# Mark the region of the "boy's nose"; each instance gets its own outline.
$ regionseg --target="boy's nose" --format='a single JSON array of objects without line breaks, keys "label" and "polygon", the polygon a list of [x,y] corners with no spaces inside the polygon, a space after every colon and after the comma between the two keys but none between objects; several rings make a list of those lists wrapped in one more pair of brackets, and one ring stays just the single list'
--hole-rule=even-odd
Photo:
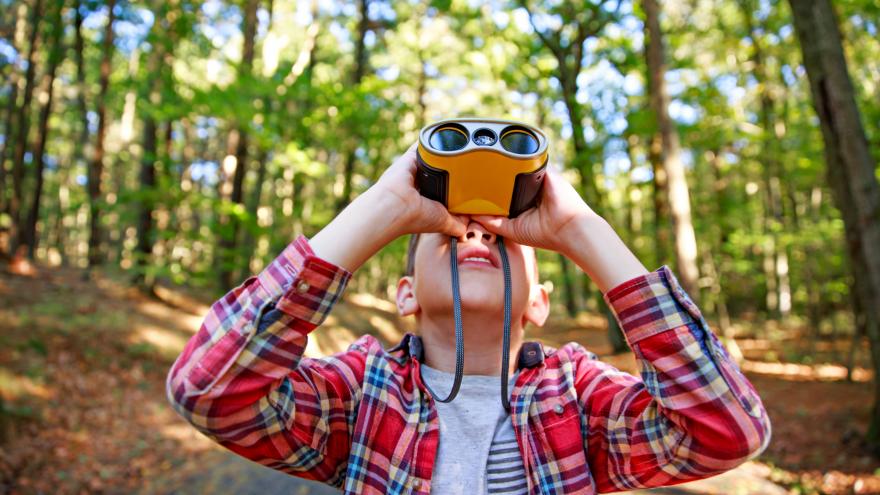
[{"label": "boy's nose", "polygon": [[459,242],[467,242],[474,239],[478,242],[485,242],[489,244],[495,243],[496,237],[494,233],[490,232],[477,222],[471,221],[468,226],[465,234],[459,238]]}]

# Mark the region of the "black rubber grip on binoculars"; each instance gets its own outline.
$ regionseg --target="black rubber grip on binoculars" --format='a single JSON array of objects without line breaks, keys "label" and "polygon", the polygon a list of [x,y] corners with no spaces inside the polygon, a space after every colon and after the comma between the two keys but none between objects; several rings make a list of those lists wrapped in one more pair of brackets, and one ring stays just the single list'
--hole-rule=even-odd
[{"label": "black rubber grip on binoculars", "polygon": [[[516,176],[509,211],[509,217],[513,218],[537,204],[546,171],[547,161],[540,168],[530,173],[521,173]],[[439,202],[448,208],[448,197],[449,175],[447,171],[432,167],[425,162],[417,152],[417,164],[416,185],[422,195],[428,198]]]},{"label": "black rubber grip on binoculars", "polygon": [[540,168],[532,172],[518,174],[515,181],[509,212],[509,218],[513,218],[517,216],[537,204],[546,171],[547,161]]},{"label": "black rubber grip on binoculars", "polygon": [[447,171],[435,168],[427,164],[417,152],[417,164],[416,185],[422,195],[428,198],[439,202],[448,208],[448,198],[447,194],[449,181],[449,175]]}]

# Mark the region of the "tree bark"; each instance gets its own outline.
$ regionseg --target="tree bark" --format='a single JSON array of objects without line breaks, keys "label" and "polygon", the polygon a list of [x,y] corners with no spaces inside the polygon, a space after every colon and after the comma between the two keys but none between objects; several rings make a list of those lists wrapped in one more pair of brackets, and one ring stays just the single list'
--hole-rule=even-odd
[{"label": "tree bark", "polygon": [[45,102],[40,111],[38,127],[38,132],[33,159],[36,165],[35,170],[35,183],[33,196],[27,219],[20,230],[22,232],[21,239],[23,245],[27,246],[28,256],[33,261],[38,241],[38,237],[36,228],[39,217],[40,205],[44,181],[43,173],[45,168],[45,153],[49,130],[49,119],[51,115],[54,99],[54,91],[53,91],[57,68],[63,56],[63,32],[64,28],[62,16],[64,0],[56,0],[52,13],[51,51],[49,55],[43,85],[47,95]]},{"label": "tree bark", "polygon": [[679,138],[668,112],[670,100],[664,78],[666,73],[663,39],[659,18],[660,10],[656,0],[644,0],[643,4],[646,16],[646,57],[649,70],[649,83],[650,101],[661,137],[663,166],[668,180],[669,203],[673,224],[677,270],[679,278],[684,288],[692,298],[697,299],[699,295],[696,239],[692,222],[690,201],[684,166],[681,161]]},{"label": "tree bark", "polygon": [[[358,35],[355,48],[355,63],[352,78],[353,88],[357,88],[361,83],[365,73],[367,64],[366,39],[369,24],[368,9],[369,0],[359,0],[359,12]],[[356,150],[360,144],[356,131],[351,135],[355,140],[346,153],[343,174],[343,191],[336,204],[336,215],[343,210],[351,200],[352,190],[352,183],[356,161]]]},{"label": "tree bark", "polygon": [[[156,17],[153,28],[153,51],[147,60],[147,85],[141,98],[147,104],[147,109],[144,113],[143,134],[143,152],[141,160],[140,183],[142,196],[138,206],[137,244],[135,250],[135,270],[133,282],[147,292],[152,292],[154,281],[146,272],[152,258],[154,230],[153,215],[155,207],[156,165],[159,159],[158,146],[158,125],[155,114],[151,110],[162,103],[162,88],[167,76],[166,70],[173,62],[172,55],[166,51],[172,49],[174,40],[167,41],[162,39],[165,35],[164,30],[171,30],[171,23],[167,17],[169,7],[160,7],[154,10]],[[166,152],[162,159],[169,159]],[[166,139],[166,149],[169,144]]]},{"label": "tree bark", "polygon": [[[16,106],[19,90],[20,72],[14,64],[10,64],[10,71],[7,82],[10,91],[7,102],[4,126],[4,136],[7,136],[0,151],[0,211],[7,211],[6,179],[7,175],[6,163],[8,154],[11,149],[11,141],[8,137],[13,135],[15,130]],[[14,35],[12,42],[13,48],[19,51],[24,43],[26,28],[27,4],[23,2],[15,8]]]},{"label": "tree bark", "polygon": [[17,111],[16,121],[17,125],[17,132],[14,145],[12,169],[12,181],[13,191],[7,209],[11,222],[11,229],[10,242],[12,247],[10,251],[13,256],[20,242],[21,214],[23,199],[23,184],[25,172],[24,159],[29,131],[29,117],[31,102],[33,95],[36,63],[35,58],[39,40],[40,20],[42,16],[42,0],[35,0],[31,13],[29,24],[32,30],[29,37],[24,91],[22,97],[22,102]]},{"label": "tree bark", "polygon": [[740,0],[740,5],[752,47],[752,57],[753,69],[751,73],[761,90],[760,99],[759,120],[763,129],[761,140],[761,158],[763,173],[765,211],[763,227],[766,240],[764,248],[766,284],[767,288],[766,303],[768,312],[782,318],[789,316],[791,306],[790,279],[788,273],[787,247],[778,233],[786,224],[780,177],[784,176],[783,164],[781,160],[780,140],[783,136],[777,131],[779,127],[775,109],[776,105],[766,64],[763,43],[753,17],[757,7],[752,0]]},{"label": "tree bark", "polygon": [[848,70],[837,19],[829,0],[789,0],[792,8],[795,27],[800,42],[804,64],[810,83],[814,106],[819,119],[824,142],[828,177],[845,224],[848,251],[862,305],[869,319],[867,328],[875,374],[875,396],[870,428],[867,435],[869,443],[880,453],[880,353],[880,330],[877,323],[880,319],[880,249],[880,189],[875,172],[877,164],[871,155]]},{"label": "tree bark", "polygon": [[76,68],[76,83],[77,89],[76,106],[78,110],[80,119],[80,137],[74,144],[74,163],[85,162],[85,143],[89,142],[88,113],[86,99],[86,81],[84,51],[84,40],[82,34],[83,15],[81,11],[87,0],[80,0],[76,6],[75,10],[74,29],[75,36],[74,45]]},{"label": "tree bark", "polygon": [[107,123],[107,95],[111,70],[113,50],[113,25],[115,18],[114,8],[117,0],[108,0],[107,4],[108,12],[108,19],[104,30],[102,59],[100,66],[99,91],[97,96],[96,109],[98,123],[94,151],[91,165],[88,171],[88,192],[90,204],[88,252],[88,267],[93,267],[103,262],[103,257],[101,252],[103,237],[103,230],[101,226],[102,204],[103,200],[102,191],[102,182],[105,138]]},{"label": "tree bark", "polygon": [[564,287],[564,301],[567,312],[570,317],[575,317],[579,311],[574,289],[575,283],[572,276],[570,264],[565,256],[559,253],[558,259],[559,259]]},{"label": "tree bark", "polygon": [[[230,133],[228,145],[230,151],[234,150],[235,168],[233,175],[231,196],[230,201],[236,205],[244,207],[244,179],[247,171],[248,149],[249,142],[246,123],[237,122],[234,130]],[[242,25],[243,43],[242,60],[238,70],[239,80],[251,77],[254,58],[257,26],[257,12],[259,5],[259,0],[246,0]],[[224,289],[232,286],[238,257],[237,252],[240,225],[240,221],[237,215],[233,215],[228,219],[231,227],[229,234],[222,237],[220,243],[222,260],[219,271],[220,281]]]}]

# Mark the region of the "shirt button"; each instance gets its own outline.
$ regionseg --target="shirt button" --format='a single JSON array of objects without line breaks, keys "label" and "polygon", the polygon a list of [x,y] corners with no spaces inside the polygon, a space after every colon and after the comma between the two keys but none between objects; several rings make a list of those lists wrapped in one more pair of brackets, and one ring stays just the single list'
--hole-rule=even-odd
[{"label": "shirt button", "polygon": [[310,286],[308,282],[303,280],[298,283],[296,289],[300,294],[304,294],[305,293],[309,290]]},{"label": "shirt button", "polygon": [[556,404],[553,409],[556,414],[560,415],[563,413],[564,409],[562,405],[560,404]]}]

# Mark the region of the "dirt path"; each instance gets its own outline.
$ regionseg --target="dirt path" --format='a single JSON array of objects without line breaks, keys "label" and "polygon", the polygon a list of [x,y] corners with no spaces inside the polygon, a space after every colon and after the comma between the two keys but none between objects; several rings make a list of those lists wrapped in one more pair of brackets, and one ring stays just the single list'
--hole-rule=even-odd
[{"label": "dirt path", "polygon": [[[206,494],[264,495],[269,494],[312,495],[330,495],[341,493],[326,485],[285,475],[243,459],[231,453],[217,452],[205,457],[205,465],[208,469],[158,481],[142,492],[146,494],[176,493],[197,495]],[[711,479],[665,488],[624,492],[618,492],[622,495],[650,494],[663,495],[734,494],[753,495],[784,495],[788,492],[778,485],[766,480],[766,468],[754,463],[748,463],[740,468]]]}]

